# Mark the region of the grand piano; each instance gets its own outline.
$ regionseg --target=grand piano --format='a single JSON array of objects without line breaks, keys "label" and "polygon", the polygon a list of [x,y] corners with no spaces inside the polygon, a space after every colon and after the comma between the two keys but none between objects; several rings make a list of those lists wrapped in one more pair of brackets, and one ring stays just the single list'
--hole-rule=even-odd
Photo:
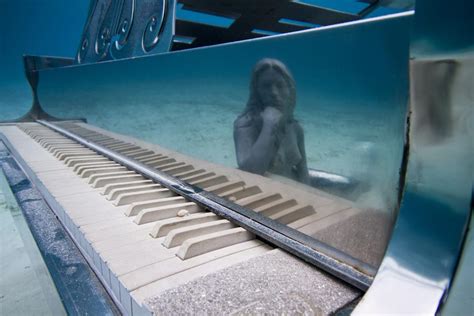
[{"label": "grand piano", "polygon": [[[68,250],[56,257],[74,255],[82,258],[85,277],[72,277],[48,262],[67,314],[120,314],[129,315],[172,314],[374,314],[402,313],[431,314],[452,312],[447,303],[456,272],[465,268],[461,255],[472,210],[472,93],[467,84],[473,77],[472,39],[466,34],[473,5],[459,0],[455,10],[438,1],[362,1],[364,9],[350,13],[303,1],[92,0],[75,59],[38,56],[24,56],[25,75],[33,91],[33,106],[23,117],[0,123],[0,165],[46,259],[49,251],[43,218],[50,218],[68,241]],[[252,68],[262,60],[276,60],[287,68],[296,94],[295,118],[304,133],[303,156],[308,172],[307,182],[272,172],[250,172],[237,163],[235,122],[252,99]],[[370,14],[379,8],[397,8],[400,13],[374,17]],[[28,204],[21,192],[28,188],[42,206]],[[74,298],[74,284],[81,284],[83,301]],[[176,18],[176,10],[187,12],[192,18]]]}]

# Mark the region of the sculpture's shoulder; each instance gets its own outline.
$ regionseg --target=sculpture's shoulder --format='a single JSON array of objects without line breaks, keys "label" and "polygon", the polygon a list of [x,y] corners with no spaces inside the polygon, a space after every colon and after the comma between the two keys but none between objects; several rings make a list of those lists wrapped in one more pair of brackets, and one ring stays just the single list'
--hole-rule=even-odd
[{"label": "sculpture's shoulder", "polygon": [[294,120],[292,124],[298,138],[303,137],[304,137],[304,131],[300,123],[296,120]]}]

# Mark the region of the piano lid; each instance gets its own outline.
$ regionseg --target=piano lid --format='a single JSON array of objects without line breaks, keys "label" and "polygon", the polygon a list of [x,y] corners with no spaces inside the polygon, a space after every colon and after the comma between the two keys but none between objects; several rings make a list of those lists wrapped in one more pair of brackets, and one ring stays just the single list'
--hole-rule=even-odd
[{"label": "piano lid", "polygon": [[128,0],[115,1],[107,0],[92,0],[75,62],[80,64],[147,55],[238,41],[292,32],[358,20],[368,16],[381,7],[401,11],[412,9],[415,2],[411,0],[385,1],[374,0],[352,1],[343,5],[324,0],[305,0],[301,1],[275,0],[254,1],[250,0],[237,1],[227,0],[216,1],[202,0],[162,0],[158,1]]}]

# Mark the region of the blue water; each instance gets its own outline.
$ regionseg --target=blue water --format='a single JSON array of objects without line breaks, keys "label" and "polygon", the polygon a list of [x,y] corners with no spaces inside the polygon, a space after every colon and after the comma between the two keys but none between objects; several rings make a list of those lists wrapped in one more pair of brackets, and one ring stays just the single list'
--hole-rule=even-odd
[{"label": "blue water", "polygon": [[83,26],[87,15],[89,1],[85,0],[71,1],[66,2],[58,0],[28,0],[14,1],[0,0],[0,26],[2,31],[0,37],[0,120],[15,119],[26,113],[30,107],[32,98],[29,87],[24,77],[22,58],[23,54],[71,57],[75,55],[81,35]]},{"label": "blue water", "polygon": [[[18,118],[27,112],[31,104],[31,96],[28,85],[24,77],[22,59],[23,54],[69,57],[74,58],[79,43],[82,31],[88,13],[89,1],[85,0],[70,1],[66,2],[59,0],[24,0],[14,1],[0,0],[0,25],[2,32],[0,38],[0,120],[6,120]],[[350,13],[355,13],[365,8],[367,4],[352,0],[305,0],[304,2]],[[225,27],[234,20],[228,18],[199,14],[181,9],[182,5],[177,6],[177,18],[182,19],[201,22]],[[372,17],[400,12],[400,9],[378,8],[367,17]]]}]

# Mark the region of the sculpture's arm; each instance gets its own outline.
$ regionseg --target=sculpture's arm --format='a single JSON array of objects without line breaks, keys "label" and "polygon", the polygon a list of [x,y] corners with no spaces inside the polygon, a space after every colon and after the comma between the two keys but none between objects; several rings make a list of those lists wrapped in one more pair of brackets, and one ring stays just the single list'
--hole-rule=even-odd
[{"label": "sculpture's arm", "polygon": [[302,128],[297,122],[296,127],[296,128],[298,147],[302,157],[302,159],[296,166],[296,171],[298,180],[303,183],[308,184],[309,184],[309,172],[307,166],[307,162],[305,148],[304,137],[304,133]]},{"label": "sculpture's arm", "polygon": [[277,133],[278,133],[278,125],[270,121],[263,120],[263,125],[259,135],[256,130],[256,126],[248,121],[248,118],[241,116],[234,122],[234,140],[238,165],[240,169],[257,174],[264,174],[268,169],[277,152],[279,144]]}]

